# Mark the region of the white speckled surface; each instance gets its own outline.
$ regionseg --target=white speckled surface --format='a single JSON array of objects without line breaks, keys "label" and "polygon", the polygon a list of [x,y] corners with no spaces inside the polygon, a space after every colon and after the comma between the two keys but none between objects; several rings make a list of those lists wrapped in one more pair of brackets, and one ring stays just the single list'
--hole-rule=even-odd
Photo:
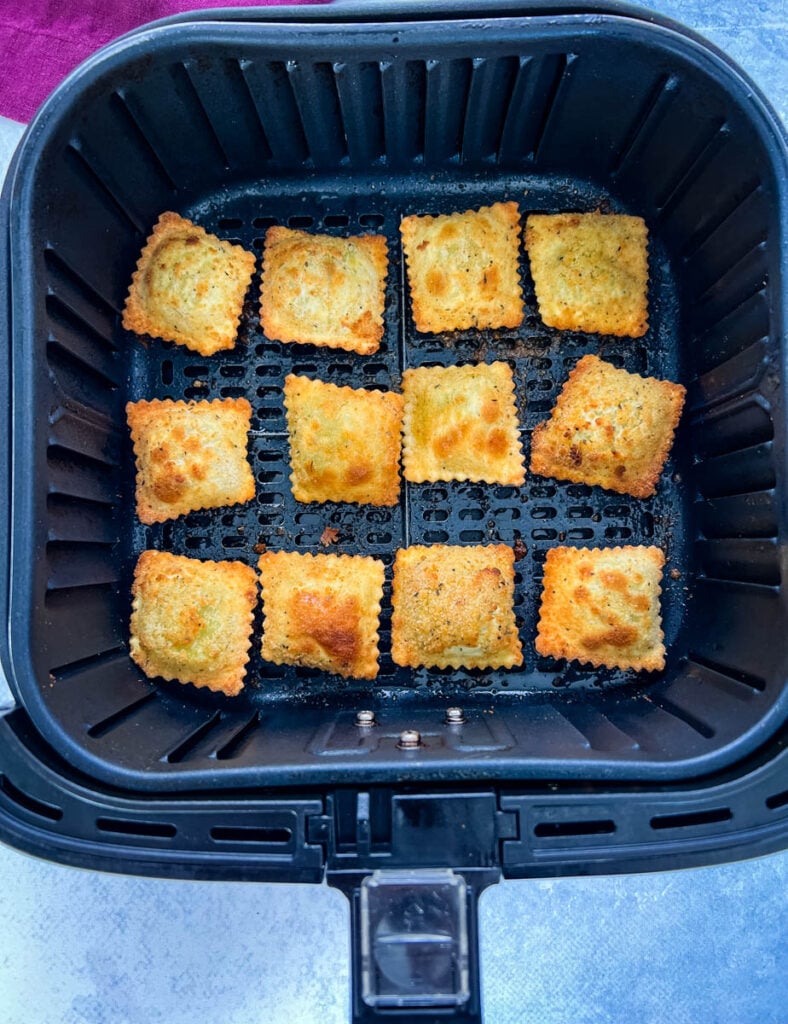
[{"label": "white speckled surface", "polygon": [[[342,896],[324,887],[172,882],[101,875],[39,862],[0,846],[0,1024],[308,1024],[343,1024],[348,1012],[348,911]],[[507,882],[485,893],[479,910],[486,1024],[785,1024],[788,1020],[788,853],[721,867],[650,875]],[[784,120],[788,112],[788,5],[782,0],[661,0],[653,6],[701,31],[734,57],[765,91]],[[4,168],[22,127],[0,119],[0,169]]]}]

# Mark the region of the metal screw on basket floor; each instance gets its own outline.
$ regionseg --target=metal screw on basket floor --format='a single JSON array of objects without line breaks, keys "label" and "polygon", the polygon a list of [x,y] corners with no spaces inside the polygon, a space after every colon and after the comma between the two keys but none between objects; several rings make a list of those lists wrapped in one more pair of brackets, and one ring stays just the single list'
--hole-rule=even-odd
[{"label": "metal screw on basket floor", "polygon": [[397,745],[399,749],[416,749],[421,746],[422,742],[421,735],[419,731],[411,729],[401,731]]},{"label": "metal screw on basket floor", "polygon": [[465,723],[466,719],[462,708],[456,707],[451,707],[446,709],[445,718],[445,724],[452,725],[461,725]]},{"label": "metal screw on basket floor", "polygon": [[368,728],[376,725],[377,724],[374,711],[367,709],[357,711],[355,718],[355,725],[361,728]]}]

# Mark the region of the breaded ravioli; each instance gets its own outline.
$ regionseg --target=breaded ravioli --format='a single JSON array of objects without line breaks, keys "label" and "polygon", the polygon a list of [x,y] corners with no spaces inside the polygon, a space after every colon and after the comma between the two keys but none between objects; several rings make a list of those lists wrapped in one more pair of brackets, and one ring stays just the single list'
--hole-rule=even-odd
[{"label": "breaded ravioli", "polygon": [[413,546],[397,551],[394,567],[392,634],[392,659],[400,666],[445,668],[509,668],[522,665],[522,651],[513,609],[514,593],[514,551],[505,545],[455,546],[437,544],[432,546]]},{"label": "breaded ravioli", "polygon": [[262,645],[262,657],[275,664],[311,667],[348,678],[373,679],[378,675],[378,637],[380,606],[383,594],[384,566],[381,561],[366,556],[314,555],[295,552],[266,552],[259,559],[264,618]]},{"label": "breaded ravioli", "polygon": [[364,355],[377,351],[384,332],[383,318],[388,260],[386,239],[382,236],[368,235],[343,238],[275,226],[266,231],[261,292],[261,324],[266,337],[276,341],[306,343],[355,352]]},{"label": "breaded ravioli", "polygon": [[180,344],[205,356],[235,347],[243,304],[255,267],[255,256],[241,247],[220,239],[175,213],[165,212],[160,217],[139,258],[123,313],[123,326],[129,330]]},{"label": "breaded ravioli", "polygon": [[665,654],[659,602],[664,555],[658,547],[625,546],[605,549],[558,547],[549,550],[545,561],[540,616],[537,629],[536,650],[541,655],[572,660],[598,667],[655,671],[664,668]]},{"label": "breaded ravioli", "polygon": [[522,323],[524,311],[519,271],[520,218],[516,202],[504,202],[461,213],[436,216],[407,216],[402,221],[400,227],[407,268],[413,318],[417,331],[434,333],[472,328],[515,328]]},{"label": "breaded ravioli", "polygon": [[642,337],[648,326],[648,233],[644,219],[634,216],[594,213],[563,213],[554,215],[534,214],[527,217],[525,237],[540,315],[546,325],[560,329],[620,336]]},{"label": "breaded ravioli", "polygon": [[536,426],[532,435],[530,472],[545,476],[603,487],[616,492],[644,499],[653,494],[673,442],[674,432],[680,418],[685,398],[685,387],[674,383],[642,376],[617,368],[593,355],[587,355],[580,359],[570,374],[548,420]]},{"label": "breaded ravioli", "polygon": [[284,395],[290,444],[291,480],[294,495],[298,501],[331,501],[388,506],[396,505],[399,499],[400,484],[399,469],[403,399],[399,394],[374,390],[355,389],[291,374],[285,380]]},{"label": "breaded ravioli", "polygon": [[192,402],[157,400],[128,403],[126,409],[137,465],[136,488],[137,515],[142,522],[148,524],[162,522],[199,509],[229,506],[250,501],[255,495],[254,477],[247,456],[247,439],[251,418],[251,406],[245,398],[229,398],[220,400]]},{"label": "breaded ravioli", "polygon": [[257,580],[253,568],[236,561],[204,561],[148,549],[140,554],[134,574],[129,650],[132,658],[147,676],[189,683],[233,696],[242,690],[251,641],[253,611],[257,601]]},{"label": "breaded ravioli", "polygon": [[406,480],[417,483],[429,481],[467,480],[510,485],[522,485],[525,475],[512,371],[507,363],[495,362],[488,364],[442,367],[423,367],[405,370],[403,376],[404,413],[403,422],[403,474]]}]

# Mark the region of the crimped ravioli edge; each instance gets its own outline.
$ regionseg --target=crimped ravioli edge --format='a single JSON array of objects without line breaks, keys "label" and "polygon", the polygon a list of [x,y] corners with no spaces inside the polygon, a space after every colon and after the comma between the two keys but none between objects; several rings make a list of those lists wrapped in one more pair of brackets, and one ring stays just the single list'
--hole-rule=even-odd
[{"label": "crimped ravioli edge", "polygon": [[[514,608],[514,550],[507,545],[498,543],[483,545],[454,545],[444,544],[422,545],[412,545],[406,548],[399,548],[396,553],[393,568],[392,596],[391,655],[393,662],[402,668],[440,668],[493,670],[515,668],[521,666],[523,662],[522,643],[517,626]],[[462,550],[487,551],[491,549],[508,552],[511,557],[511,572],[509,581],[512,591],[512,601],[511,612],[514,628],[514,643],[519,649],[499,661],[489,661],[483,665],[469,664],[461,658],[444,659],[427,662],[422,661],[412,654],[412,646],[399,658],[395,656],[395,637],[402,627],[402,617],[398,607],[398,563],[408,561],[420,552],[450,547]]]},{"label": "crimped ravioli edge", "polygon": [[[135,568],[131,591],[132,597],[132,611],[129,624],[129,655],[148,678],[159,678],[184,685],[188,684],[216,692],[220,692],[229,697],[237,696],[244,687],[253,639],[253,620],[259,594],[259,586],[257,576],[253,568],[237,560],[222,560],[200,559],[152,549],[147,549],[140,553]],[[160,561],[162,555],[166,560],[175,559],[185,559],[190,562],[213,566],[218,565],[231,567],[235,570],[242,569],[242,573],[233,572],[247,578],[254,590],[254,597],[250,600],[247,624],[247,645],[244,651],[245,657],[236,672],[230,672],[209,681],[183,680],[173,675],[167,676],[155,671],[151,676],[147,670],[151,663],[151,658],[146,653],[143,657],[143,649],[133,631],[135,617],[139,610],[139,601],[138,584],[140,577],[140,566],[142,562],[142,572],[146,570],[147,564]],[[135,657],[134,652],[135,645],[140,654],[140,658]]]},{"label": "crimped ravioli edge", "polygon": [[[145,526],[174,520],[184,515],[207,508],[229,508],[251,501],[255,495],[255,486],[254,473],[248,459],[248,437],[250,423],[246,430],[247,442],[246,446],[245,461],[250,470],[247,490],[248,496],[234,502],[230,505],[216,506],[195,505],[168,516],[157,512],[149,501],[142,501],[140,496],[143,490],[143,472],[140,452],[138,445],[137,427],[150,421],[150,409],[164,407],[171,409],[178,407],[187,408],[217,404],[234,409],[246,415],[250,421],[253,410],[248,400],[244,397],[193,400],[189,401],[153,398],[127,402],[125,408],[126,417],[131,437],[136,469],[135,484],[135,502],[137,517]],[[132,418],[137,420],[137,424],[132,423]]]},{"label": "crimped ravioli edge", "polygon": [[[289,478],[293,495],[296,500],[304,504],[314,502],[323,504],[329,501],[338,501],[338,499],[320,499],[313,497],[299,497],[296,491],[296,478],[292,455],[292,443],[295,433],[290,421],[291,409],[288,380],[303,381],[331,388],[338,392],[348,392],[354,394],[363,393],[400,399],[400,425],[404,414],[404,395],[393,391],[381,391],[365,388],[355,388],[297,374],[290,373],[286,376],[283,391],[283,403],[286,415],[289,455],[291,471]],[[396,489],[392,488],[390,500],[379,502],[362,502],[356,499],[342,499],[341,503],[361,506],[380,507],[394,507],[399,505],[402,486],[402,460],[403,450],[401,425],[396,440],[397,445],[396,468]],[[301,494],[305,493],[299,488]]]},{"label": "crimped ravioli edge", "polygon": [[365,617],[369,615],[375,624],[373,630],[373,647],[370,653],[369,670],[362,674],[351,674],[339,672],[331,672],[325,668],[321,670],[330,675],[337,675],[345,679],[360,679],[369,680],[376,679],[379,674],[380,664],[380,619],[385,581],[385,564],[379,559],[369,555],[325,554],[314,554],[310,552],[286,551],[266,551],[258,558],[257,567],[259,572],[260,600],[263,617],[263,628],[260,646],[261,656],[272,664],[285,665],[296,665],[299,663],[271,660],[261,653],[265,636],[266,599],[263,563],[275,560],[286,561],[279,556],[296,556],[317,561],[330,560],[334,562],[364,562],[381,569],[381,576],[378,599],[374,605],[365,606],[362,610]]},{"label": "crimped ravioli edge", "polygon": [[610,548],[575,548],[567,546],[553,547],[546,552],[545,573],[549,562],[562,558],[565,551],[578,551],[588,554],[604,553],[614,551],[650,552],[649,557],[653,557],[651,553],[656,552],[659,557],[654,560],[660,570],[656,590],[658,644],[657,651],[651,656],[647,658],[623,660],[614,664],[584,656],[577,656],[561,651],[555,646],[551,649],[540,645],[542,624],[542,611],[545,594],[544,581],[542,585],[535,643],[535,649],[539,655],[557,658],[562,658],[595,668],[618,669],[624,671],[660,671],[664,669],[666,653],[660,601],[662,593],[661,581],[666,560],[664,551],[656,545],[622,545]]},{"label": "crimped ravioli edge", "polygon": [[[570,372],[559,394],[548,418],[535,426],[532,433],[529,470],[536,475],[559,480],[599,486],[606,490],[640,499],[651,497],[654,493],[675,440],[675,433],[681,418],[686,398],[686,387],[677,383],[620,369],[593,354],[587,354],[580,358]],[[619,486],[613,481],[603,485],[597,482],[589,483],[588,476],[581,469],[575,470],[571,466],[557,465],[555,460],[551,461],[552,449],[541,441],[547,433],[557,411],[567,403],[566,390],[570,383],[583,377],[589,372],[589,368],[601,364],[669,391],[671,396],[671,409],[670,430],[666,432],[664,441],[655,452],[650,471]],[[556,474],[556,469],[560,471],[561,476]]]},{"label": "crimped ravioli edge", "polygon": [[[554,329],[589,334],[598,334],[604,337],[622,337],[641,338],[646,334],[650,325],[649,318],[650,262],[649,229],[643,217],[623,214],[599,214],[598,216],[623,218],[640,222],[643,226],[645,233],[644,246],[646,262],[646,275],[643,301],[639,308],[638,321],[638,329],[631,331],[623,329],[616,331],[602,331],[579,327],[565,319],[558,322],[560,317],[551,317],[551,321],[545,320],[544,309],[548,303],[542,289],[542,285],[538,283],[532,267],[531,272],[539,315],[545,325]],[[562,213],[552,214],[541,213],[528,215],[523,231],[524,243],[531,264],[531,250],[529,240],[529,223],[533,217],[548,219],[555,219],[589,215],[588,211],[567,211]]]},{"label": "crimped ravioli edge", "polygon": [[[505,486],[522,486],[525,482],[526,476],[525,457],[522,440],[519,413],[517,405],[514,376],[508,363],[501,360],[497,360],[491,363],[480,363],[456,365],[445,367],[415,367],[405,369],[402,374],[402,392],[404,400],[402,423],[402,478],[410,483],[461,482],[480,482]],[[520,474],[514,473],[506,480],[491,476],[472,477],[466,474],[457,474],[450,476],[427,475],[411,476],[408,472],[413,472],[409,455],[411,449],[415,447],[415,441],[412,430],[412,415],[413,403],[409,402],[406,382],[420,376],[440,371],[442,376],[448,372],[462,370],[466,368],[477,369],[482,366],[494,367],[501,366],[507,367],[511,387],[509,409],[513,415],[517,438],[517,445],[519,456]]]},{"label": "crimped ravioli edge", "polygon": [[[525,305],[520,270],[520,237],[522,230],[519,205],[513,200],[490,203],[477,208],[445,214],[410,214],[401,219],[400,234],[406,267],[412,318],[417,331],[421,334],[437,334],[454,331],[516,329],[522,325],[525,315]],[[412,270],[411,257],[416,239],[415,226],[420,223],[430,226],[437,221],[448,221],[452,219],[497,208],[513,209],[514,217],[502,217],[501,224],[513,232],[516,251],[517,276],[519,295],[519,318],[514,316],[508,321],[493,325],[485,324],[480,326],[472,322],[447,325],[440,314],[432,315],[422,308],[422,304],[415,294],[412,282]]]},{"label": "crimped ravioli edge", "polygon": [[[368,234],[347,236],[336,236],[323,233],[313,233],[278,225],[267,228],[263,250],[259,309],[261,329],[267,339],[284,343],[310,344],[320,347],[351,352],[360,355],[371,355],[377,352],[385,332],[384,314],[389,261],[387,239],[385,235]],[[275,304],[266,302],[267,294],[266,281],[267,273],[271,269],[272,251],[276,246],[277,239],[298,236],[313,240],[328,238],[361,246],[367,253],[377,274],[378,286],[376,297],[375,336],[370,339],[357,338],[355,344],[350,344],[347,339],[338,340],[331,334],[325,333],[319,340],[302,338],[301,332],[289,330],[275,323],[269,307]],[[269,244],[270,239],[274,239],[273,244]]]},{"label": "crimped ravioli edge", "polygon": [[[123,328],[137,334],[178,344],[205,357],[209,357],[217,352],[231,350],[236,346],[244,298],[251,282],[256,268],[255,255],[242,247],[207,231],[201,226],[171,211],[164,211],[159,217],[151,232],[147,237],[133,271],[121,319]],[[228,247],[234,258],[242,259],[248,268],[248,279],[242,296],[238,313],[232,321],[234,328],[233,338],[229,344],[207,345],[191,339],[187,342],[182,335],[176,336],[176,332],[162,333],[156,331],[154,322],[148,315],[143,302],[139,298],[139,281],[152,254],[154,246],[162,239],[166,239],[173,229],[188,227],[201,237],[218,241],[223,248]]]}]

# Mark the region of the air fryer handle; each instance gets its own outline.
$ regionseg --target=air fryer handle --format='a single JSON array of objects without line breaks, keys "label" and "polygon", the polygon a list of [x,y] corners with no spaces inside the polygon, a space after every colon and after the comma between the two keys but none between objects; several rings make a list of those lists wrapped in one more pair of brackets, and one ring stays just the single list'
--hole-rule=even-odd
[{"label": "air fryer handle", "polygon": [[352,1024],[383,1024],[443,1024],[448,1021],[482,1024],[481,1008],[477,913],[478,897],[485,886],[498,879],[486,873],[483,878],[467,877],[450,870],[420,869],[373,872],[346,893],[351,901],[352,943]]}]

